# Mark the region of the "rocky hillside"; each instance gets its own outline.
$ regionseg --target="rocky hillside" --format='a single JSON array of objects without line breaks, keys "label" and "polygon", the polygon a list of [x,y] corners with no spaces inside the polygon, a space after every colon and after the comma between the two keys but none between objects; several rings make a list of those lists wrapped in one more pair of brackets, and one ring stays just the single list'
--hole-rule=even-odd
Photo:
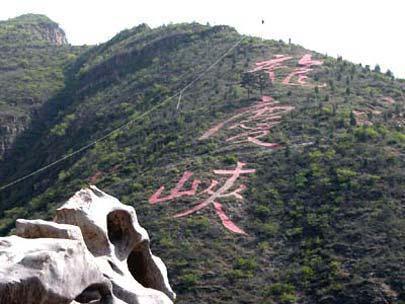
[{"label": "rocky hillside", "polygon": [[[165,260],[180,303],[400,303],[405,300],[404,269],[404,130],[404,101],[405,82],[375,69],[322,55],[293,44],[247,37],[229,54],[177,98],[167,99],[194,79],[242,37],[228,26],[208,26],[197,24],[177,24],[151,29],[145,24],[122,32],[109,41],[79,54],[63,67],[64,77],[58,90],[40,106],[29,128],[22,132],[0,166],[1,179],[4,184],[54,161],[119,128],[103,140],[46,170],[0,193],[0,232],[7,234],[17,217],[35,217],[50,218],[56,208],[81,187],[90,182],[136,208],[141,222],[150,232],[155,252]],[[49,50],[43,50],[41,55],[48,58]]]},{"label": "rocky hillside", "polygon": [[85,48],[69,46],[63,30],[54,22],[45,16],[37,15],[25,15],[5,21],[0,21],[0,158],[4,155],[19,134],[28,128],[32,118],[46,101],[51,101],[52,96],[63,87],[66,66],[76,58]]}]

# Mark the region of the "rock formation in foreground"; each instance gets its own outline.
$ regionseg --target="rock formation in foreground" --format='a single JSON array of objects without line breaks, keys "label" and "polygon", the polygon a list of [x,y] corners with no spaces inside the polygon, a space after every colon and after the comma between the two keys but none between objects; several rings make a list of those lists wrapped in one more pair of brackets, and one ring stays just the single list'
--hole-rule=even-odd
[{"label": "rock formation in foreground", "polygon": [[0,238],[0,304],[35,304],[39,303],[48,304],[88,303],[169,304],[175,299],[175,294],[169,285],[166,268],[161,259],[153,255],[150,249],[150,241],[147,231],[139,225],[134,208],[122,204],[115,198],[106,194],[93,185],[89,188],[80,190],[61,207],[57,211],[54,222],[39,220],[16,220],[16,235]]}]

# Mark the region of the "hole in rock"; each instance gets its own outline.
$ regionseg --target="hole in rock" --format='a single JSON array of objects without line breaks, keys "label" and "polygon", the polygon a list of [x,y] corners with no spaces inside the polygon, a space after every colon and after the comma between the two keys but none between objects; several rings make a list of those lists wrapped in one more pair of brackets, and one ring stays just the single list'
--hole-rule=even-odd
[{"label": "hole in rock", "polygon": [[75,301],[79,303],[92,303],[97,302],[95,303],[100,303],[102,297],[100,293],[100,288],[99,284],[95,284],[86,288],[80,295],[76,297]]},{"label": "hole in rock", "polygon": [[126,258],[126,255],[130,252],[133,242],[131,242],[131,237],[133,228],[132,226],[131,217],[129,213],[125,211],[121,210],[117,210],[108,214],[107,219],[108,237],[110,241],[116,248],[116,253],[119,258]]},{"label": "hole in rock", "polygon": [[80,295],[76,297],[75,302],[81,303],[96,304],[113,304],[114,300],[111,292],[110,287],[108,284],[99,283],[95,283],[86,288]]}]

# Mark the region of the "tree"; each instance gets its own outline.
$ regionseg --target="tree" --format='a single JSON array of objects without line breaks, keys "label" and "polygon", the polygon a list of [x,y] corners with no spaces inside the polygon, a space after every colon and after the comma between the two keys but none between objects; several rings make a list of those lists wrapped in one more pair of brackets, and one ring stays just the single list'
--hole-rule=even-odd
[{"label": "tree", "polygon": [[243,73],[241,81],[241,86],[247,90],[248,94],[248,98],[250,98],[250,96],[251,90],[255,88],[256,84],[256,78],[254,74],[252,73],[246,72],[248,73]]},{"label": "tree", "polygon": [[350,125],[352,126],[356,126],[357,124],[356,118],[352,110],[350,113]]},{"label": "tree", "polygon": [[266,78],[264,73],[261,73],[259,76],[259,81],[260,95],[264,94],[263,93],[263,90],[267,80],[266,79],[268,78]]}]

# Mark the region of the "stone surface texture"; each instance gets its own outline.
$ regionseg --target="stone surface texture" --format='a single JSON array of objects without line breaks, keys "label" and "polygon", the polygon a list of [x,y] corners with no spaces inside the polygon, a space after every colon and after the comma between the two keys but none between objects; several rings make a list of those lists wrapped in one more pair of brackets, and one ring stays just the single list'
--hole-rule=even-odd
[{"label": "stone surface texture", "polygon": [[176,297],[170,286],[165,265],[161,259],[153,255],[150,249],[150,240],[147,232],[139,223],[134,208],[123,204],[113,197],[103,192],[93,185],[89,188],[82,189],[57,210],[54,222],[39,220],[17,220],[16,224],[15,235],[7,237],[0,237],[0,304],[62,304],[66,303],[135,304],[171,304]]}]

